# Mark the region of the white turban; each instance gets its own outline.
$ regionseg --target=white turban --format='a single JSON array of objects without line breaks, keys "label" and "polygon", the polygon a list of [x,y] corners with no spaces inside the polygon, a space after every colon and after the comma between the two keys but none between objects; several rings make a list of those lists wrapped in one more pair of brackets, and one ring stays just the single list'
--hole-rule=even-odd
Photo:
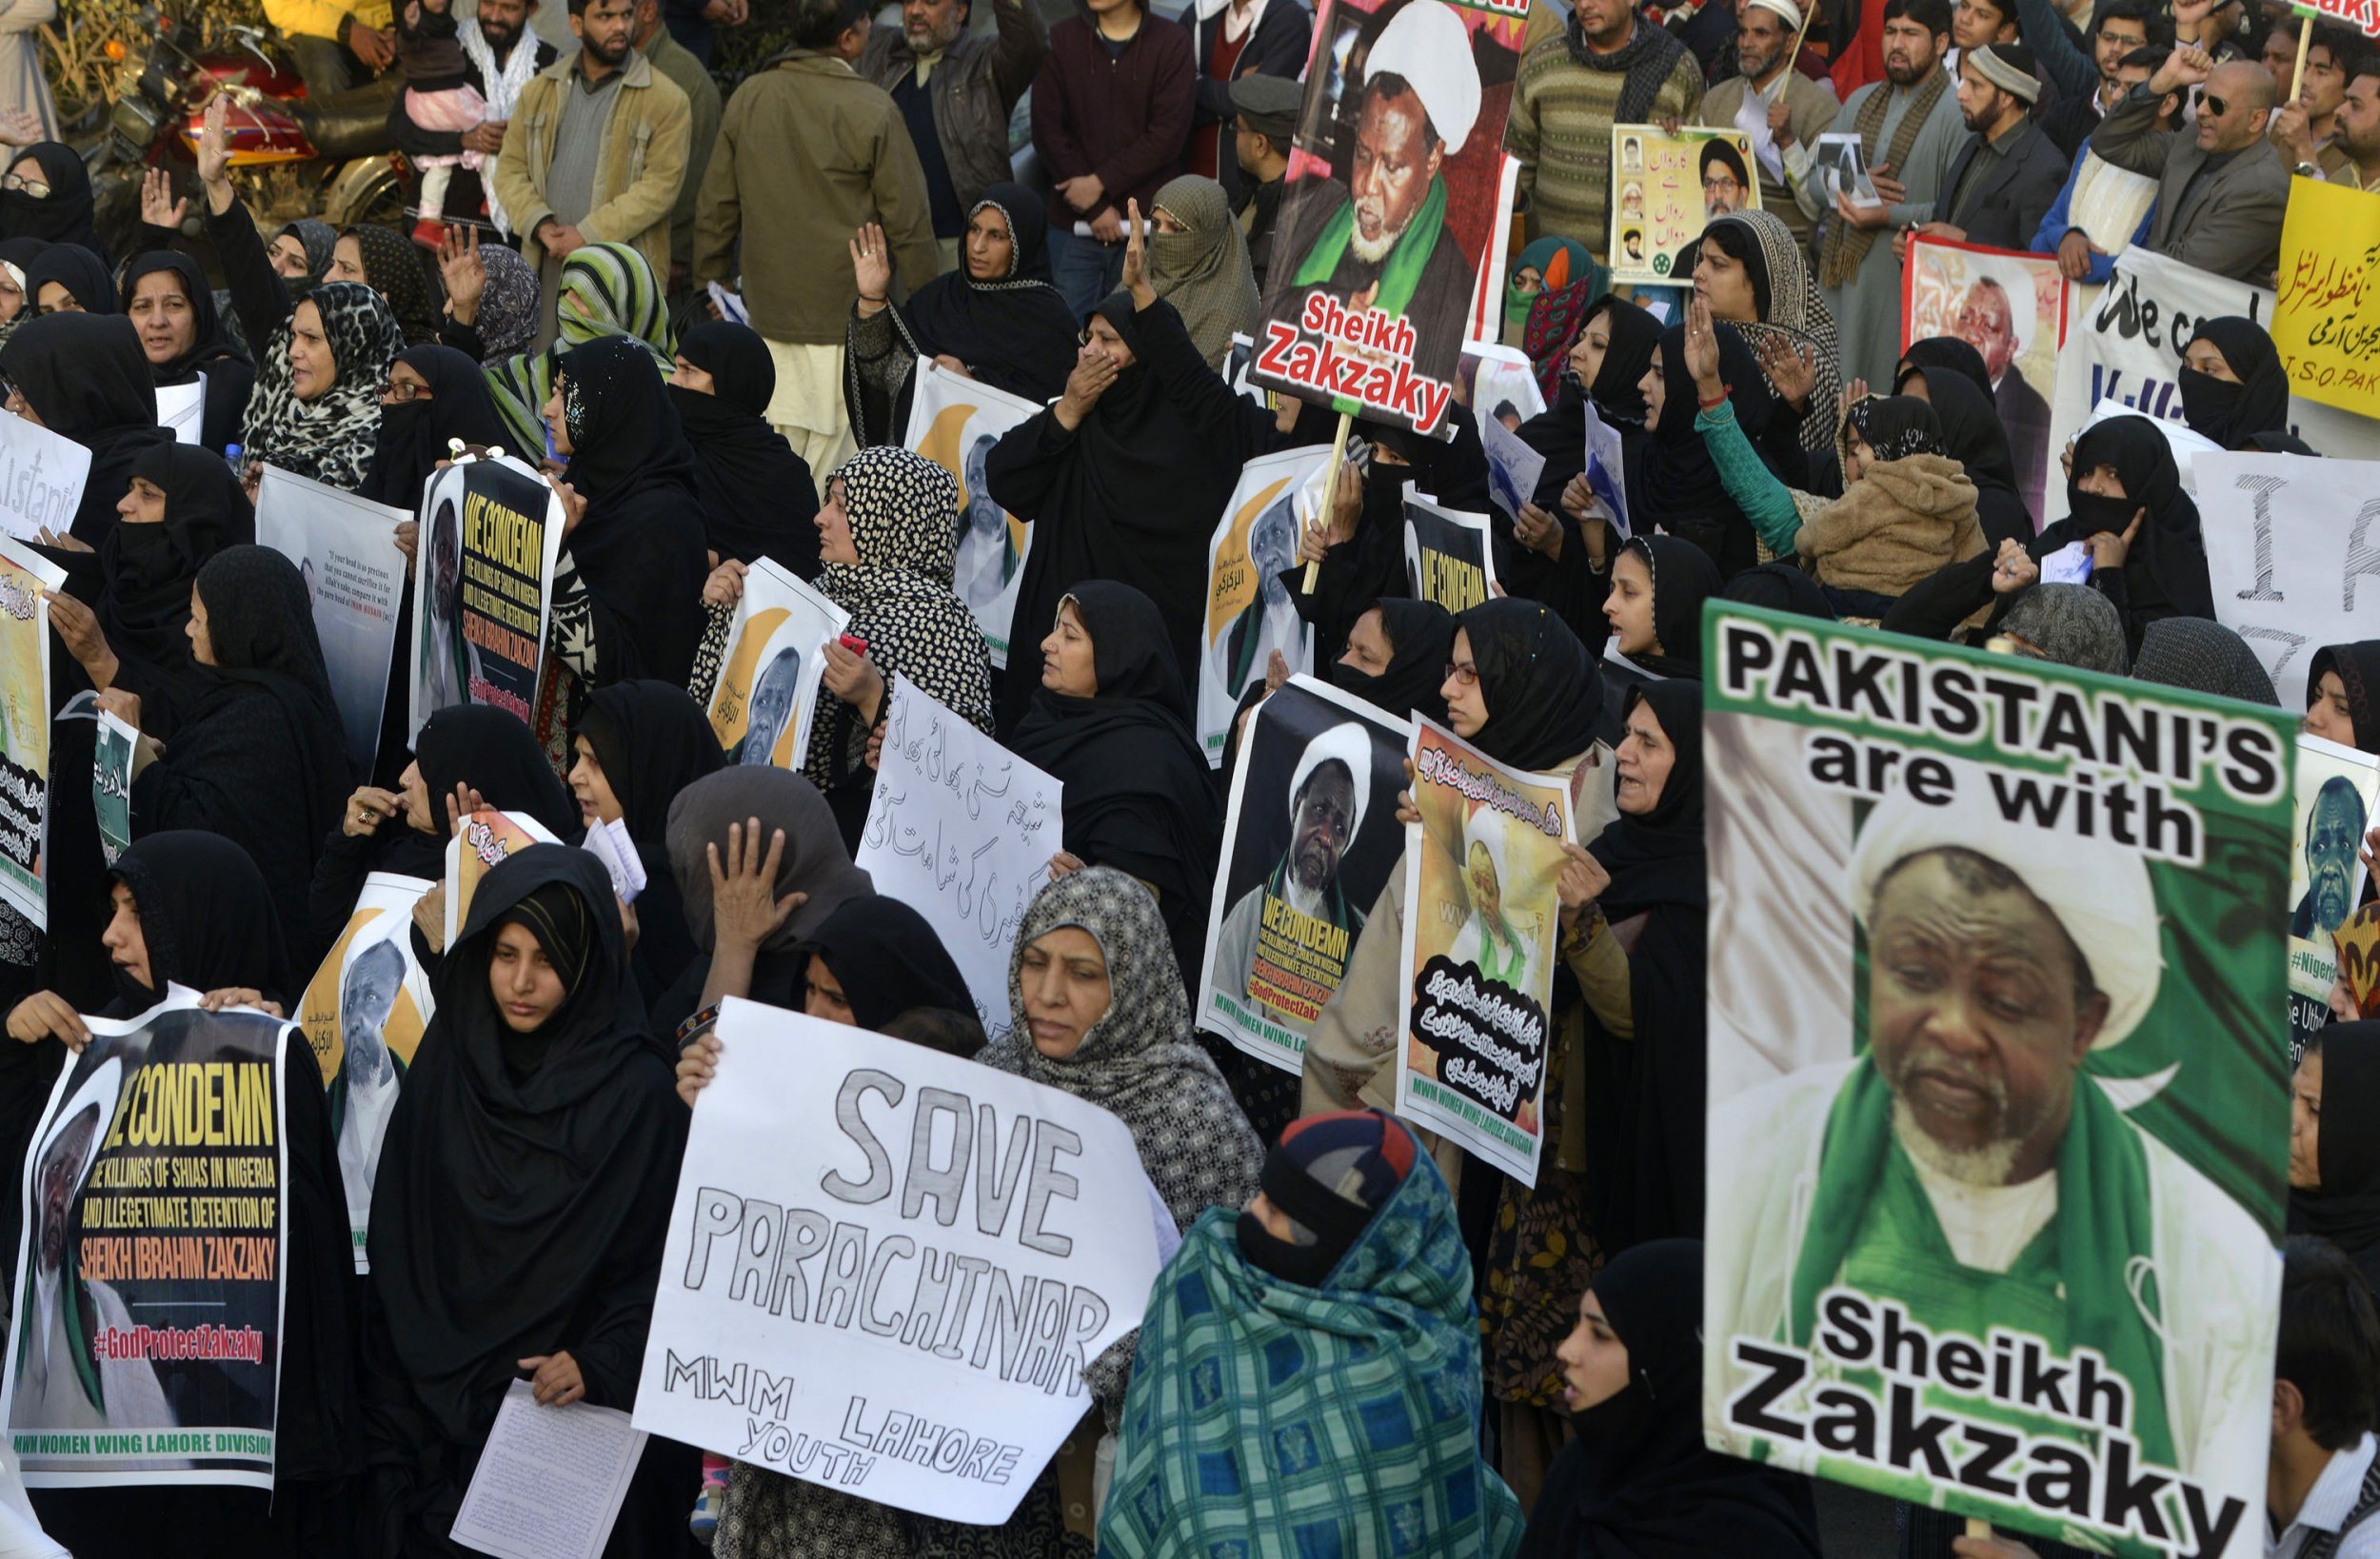
[{"label": "white turban", "polygon": [[1353,782],[1352,819],[1347,835],[1350,844],[1359,832],[1372,782],[1372,741],[1368,729],[1351,720],[1329,728],[1308,743],[1295,769],[1288,791],[1294,830],[1297,799],[1315,771],[1324,762],[1335,761],[1344,764]]},{"label": "white turban", "polygon": [[1802,13],[1793,0],[1745,0],[1750,5],[1768,10],[1785,20],[1788,31],[1798,32],[1802,25]]},{"label": "white turban", "polygon": [[2008,821],[1989,808],[1930,807],[1897,794],[1875,806],[1854,842],[1851,866],[1853,912],[1863,927],[1872,927],[1877,885],[1894,866],[1912,856],[1943,848],[1964,849],[2006,867],[2049,909],[2087,961],[2093,984],[2108,997],[2109,1010],[2092,1048],[2104,1049],[2120,1042],[2137,1026],[2152,1005],[2161,978],[2160,919],[2146,863],[2135,850]]},{"label": "white turban", "polygon": [[1446,157],[1459,154],[1479,113],[1482,93],[1473,56],[1469,31],[1454,10],[1440,0],[1410,0],[1390,20],[1371,48],[1366,66],[1366,83],[1382,74],[1395,74],[1407,82],[1420,101],[1436,132],[1443,139]]},{"label": "white turban", "polygon": [[1483,846],[1491,858],[1499,894],[1509,894],[1514,890],[1507,868],[1506,819],[1493,805],[1481,804],[1474,810],[1465,824],[1462,866],[1465,873],[1465,892],[1469,895],[1468,859],[1471,846]]}]

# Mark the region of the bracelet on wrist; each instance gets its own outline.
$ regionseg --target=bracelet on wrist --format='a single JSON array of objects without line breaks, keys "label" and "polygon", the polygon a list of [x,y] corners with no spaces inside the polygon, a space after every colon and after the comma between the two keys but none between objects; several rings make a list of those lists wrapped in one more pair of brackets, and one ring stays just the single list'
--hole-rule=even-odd
[{"label": "bracelet on wrist", "polygon": [[1730,386],[1722,383],[1716,396],[1703,397],[1697,387],[1697,400],[1700,409],[1708,411],[1728,401],[1732,392]]},{"label": "bracelet on wrist", "polygon": [[887,303],[889,297],[883,296],[871,297],[862,292],[858,297],[859,302],[874,306],[883,306]]}]

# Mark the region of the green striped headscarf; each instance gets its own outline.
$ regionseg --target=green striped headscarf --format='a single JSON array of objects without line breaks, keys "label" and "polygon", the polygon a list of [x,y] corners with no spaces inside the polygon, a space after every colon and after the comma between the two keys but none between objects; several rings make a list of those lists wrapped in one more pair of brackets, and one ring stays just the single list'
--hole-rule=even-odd
[{"label": "green striped headscarf", "polygon": [[627,336],[643,342],[653,352],[664,376],[674,369],[674,349],[662,286],[643,255],[626,244],[604,243],[581,247],[562,263],[558,310],[559,339],[544,352],[526,352],[485,369],[498,409],[518,446],[513,452],[533,461],[545,448],[545,436],[542,416],[562,352],[605,336]]}]

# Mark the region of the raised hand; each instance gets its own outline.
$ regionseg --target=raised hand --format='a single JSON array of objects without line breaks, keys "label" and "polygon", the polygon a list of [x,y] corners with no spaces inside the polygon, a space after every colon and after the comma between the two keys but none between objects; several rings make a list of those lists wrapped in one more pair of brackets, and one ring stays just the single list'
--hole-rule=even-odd
[{"label": "raised hand", "polygon": [[164,168],[151,168],[143,176],[141,207],[143,221],[148,227],[178,230],[188,210],[188,199],[176,200],[173,196],[170,177]]},{"label": "raised hand", "polygon": [[1128,200],[1125,232],[1125,252],[1121,271],[1121,284],[1132,294],[1136,308],[1145,308],[1156,300],[1157,295],[1152,284],[1148,281],[1146,248],[1140,214],[1137,200]]},{"label": "raised hand", "polygon": [[859,302],[863,312],[871,314],[887,304],[892,277],[892,264],[887,241],[882,226],[872,223],[860,227],[849,245]]},{"label": "raised hand", "polygon": [[715,944],[727,945],[747,953],[756,949],[806,900],[806,894],[798,892],[777,899],[773,891],[787,839],[783,829],[773,830],[764,858],[761,852],[761,821],[755,817],[743,823],[730,823],[724,867],[718,843],[705,845],[711,884]]},{"label": "raised hand", "polygon": [[199,177],[208,189],[211,204],[219,213],[228,208],[228,199],[218,199],[218,190],[227,198],[229,193],[228,175],[231,153],[228,136],[228,119],[230,103],[229,95],[219,86],[208,100],[204,113],[200,137],[194,150]]},{"label": "raised hand", "polygon": [[452,318],[460,325],[473,325],[486,284],[486,268],[479,250],[477,227],[447,226],[439,249],[439,265]]}]

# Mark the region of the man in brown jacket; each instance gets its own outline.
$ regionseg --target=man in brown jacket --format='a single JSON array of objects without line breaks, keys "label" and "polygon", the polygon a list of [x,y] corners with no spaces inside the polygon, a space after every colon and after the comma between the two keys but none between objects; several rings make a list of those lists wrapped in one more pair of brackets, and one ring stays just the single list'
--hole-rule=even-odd
[{"label": "man in brown jacket", "polygon": [[685,93],[633,49],[634,0],[570,0],[570,25],[582,47],[534,76],[522,92],[494,170],[497,193],[522,237],[522,256],[541,271],[541,345],[551,341],[561,262],[586,243],[620,242],[634,247],[653,269],[657,291],[670,274],[670,217],[688,161],[691,111]]},{"label": "man in brown jacket", "polygon": [[778,376],[767,419],[823,477],[853,448],[843,395],[843,341],[856,297],[850,248],[862,227],[879,226],[904,295],[937,274],[938,257],[925,176],[902,114],[889,95],[852,69],[868,34],[867,0],[798,0],[792,11],[794,47],[737,89],[729,100],[698,206],[694,251],[694,282],[735,282],[741,238],[741,288],[751,326],[768,341]]}]

